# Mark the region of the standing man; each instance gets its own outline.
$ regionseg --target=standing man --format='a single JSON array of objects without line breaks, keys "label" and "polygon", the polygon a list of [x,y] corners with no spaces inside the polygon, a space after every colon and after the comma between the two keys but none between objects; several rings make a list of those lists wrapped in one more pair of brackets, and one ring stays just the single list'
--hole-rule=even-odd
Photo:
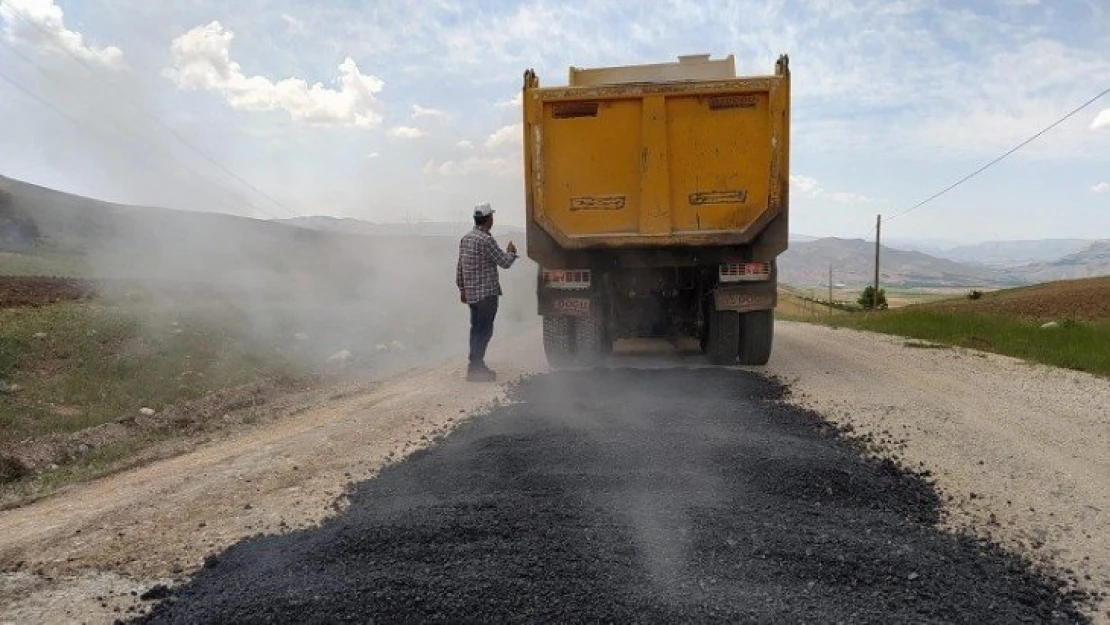
[{"label": "standing man", "polygon": [[490,233],[493,223],[493,210],[489,203],[480,203],[474,207],[475,228],[461,238],[456,275],[456,281],[462,303],[469,305],[470,311],[469,361],[467,375],[467,381],[493,382],[496,378],[495,373],[486,366],[484,359],[487,347],[493,333],[493,326],[502,292],[499,281],[498,267],[509,269],[517,258],[517,249],[511,241],[503,252]]}]

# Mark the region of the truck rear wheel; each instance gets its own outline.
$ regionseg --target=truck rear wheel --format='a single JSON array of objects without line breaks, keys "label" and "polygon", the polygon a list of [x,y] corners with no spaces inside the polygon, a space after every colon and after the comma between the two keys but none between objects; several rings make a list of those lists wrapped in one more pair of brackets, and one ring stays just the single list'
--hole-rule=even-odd
[{"label": "truck rear wheel", "polygon": [[740,346],[740,315],[734,311],[713,311],[711,315],[706,348],[708,358],[713,365],[735,365]]},{"label": "truck rear wheel", "polygon": [[606,357],[611,350],[611,343],[606,335],[604,319],[600,316],[593,316],[589,318],[583,318],[575,320],[575,337],[577,361],[583,365],[590,365],[598,363]]},{"label": "truck rear wheel", "polygon": [[549,365],[553,368],[562,368],[573,365],[576,351],[575,328],[574,319],[567,317],[543,316],[543,341],[545,353]]},{"label": "truck rear wheel", "polygon": [[739,360],[741,365],[764,365],[768,362],[772,347],[774,327],[774,310],[760,310],[742,314],[739,319],[740,331]]}]

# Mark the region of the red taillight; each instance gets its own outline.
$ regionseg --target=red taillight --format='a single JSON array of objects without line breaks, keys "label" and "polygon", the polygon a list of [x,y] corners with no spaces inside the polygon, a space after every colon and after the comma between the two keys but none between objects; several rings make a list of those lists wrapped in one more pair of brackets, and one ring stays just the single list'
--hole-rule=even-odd
[{"label": "red taillight", "polygon": [[543,280],[546,285],[553,288],[570,289],[588,289],[591,281],[591,274],[590,270],[543,270]]},{"label": "red taillight", "polygon": [[720,282],[762,281],[770,278],[770,263],[749,262],[751,263],[729,263],[720,265],[719,276]]}]

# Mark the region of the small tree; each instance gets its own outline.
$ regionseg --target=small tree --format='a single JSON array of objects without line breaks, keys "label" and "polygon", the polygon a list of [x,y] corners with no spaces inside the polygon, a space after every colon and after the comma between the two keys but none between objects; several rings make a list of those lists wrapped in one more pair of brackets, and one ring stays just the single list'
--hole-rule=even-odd
[{"label": "small tree", "polygon": [[874,286],[866,286],[856,303],[865,309],[876,309],[884,310],[888,308],[888,304],[885,294],[885,290],[881,288],[878,291],[877,304],[876,302]]}]

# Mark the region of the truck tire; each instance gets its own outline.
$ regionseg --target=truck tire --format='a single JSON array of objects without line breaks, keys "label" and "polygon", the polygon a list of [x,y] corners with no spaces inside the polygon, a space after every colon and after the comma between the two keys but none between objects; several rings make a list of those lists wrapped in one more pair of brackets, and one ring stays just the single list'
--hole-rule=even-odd
[{"label": "truck tire", "polygon": [[576,329],[576,354],[578,363],[582,365],[593,365],[602,361],[611,350],[611,345],[607,339],[605,328],[604,318],[599,315],[588,318],[577,319],[575,323]]},{"label": "truck tire", "polygon": [[729,366],[736,364],[740,346],[740,315],[734,311],[714,311],[711,315],[707,344],[707,355],[711,363],[715,365]]},{"label": "truck tire", "polygon": [[739,360],[741,365],[762,366],[768,362],[772,348],[774,327],[774,310],[761,310],[740,314],[740,333]]},{"label": "truck tire", "polygon": [[699,349],[702,354],[708,354],[709,336],[709,327],[712,322],[712,318],[715,313],[713,309],[713,304],[711,299],[707,298],[704,303],[704,307],[701,314],[701,320],[703,324],[699,337]]},{"label": "truck tire", "polygon": [[561,368],[571,366],[574,362],[576,342],[575,337],[575,326],[573,318],[565,317],[543,316],[543,341],[545,353],[550,368]]}]

